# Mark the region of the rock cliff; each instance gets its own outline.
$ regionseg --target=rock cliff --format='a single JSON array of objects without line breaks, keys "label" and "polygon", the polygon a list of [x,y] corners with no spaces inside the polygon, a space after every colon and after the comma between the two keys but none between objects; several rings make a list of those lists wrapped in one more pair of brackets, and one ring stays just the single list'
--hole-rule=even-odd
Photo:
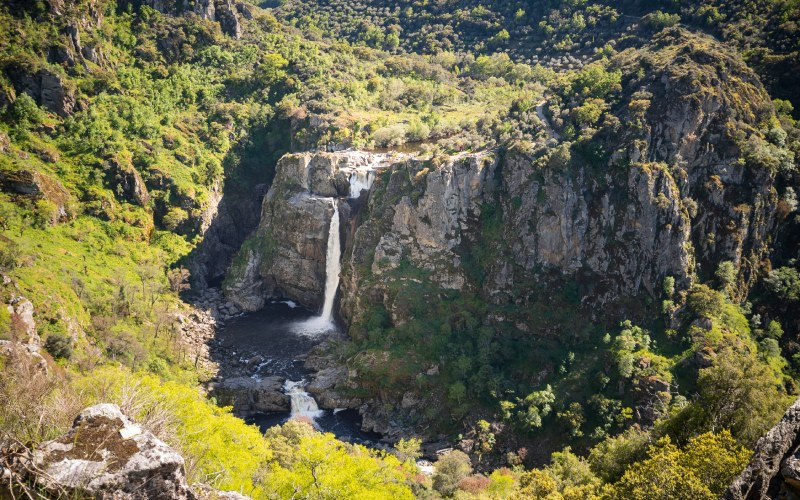
[{"label": "rock cliff", "polygon": [[752,458],[748,466],[733,482],[722,497],[727,500],[797,498],[800,493],[800,400],[797,400],[786,412],[780,422],[758,441]]},{"label": "rock cliff", "polygon": [[[380,156],[356,152],[343,153],[293,154],[283,157],[278,163],[273,184],[262,203],[260,224],[254,233],[243,245],[228,274],[225,284],[226,295],[241,309],[251,311],[260,309],[269,297],[285,297],[296,301],[311,309],[318,309],[323,302],[327,241],[334,199],[343,198],[357,199],[356,189],[360,186],[355,177],[359,170],[385,168],[387,160]],[[346,221],[350,218],[349,204],[341,204],[340,217]],[[355,187],[351,194],[351,176]]]},{"label": "rock cliff", "polygon": [[[378,345],[388,329],[405,328],[394,343],[409,335],[436,350],[456,331],[524,339],[528,346],[545,339],[581,338],[594,324],[611,325],[623,319],[642,320],[659,312],[662,298],[681,302],[696,278],[712,278],[722,262],[731,262],[736,275],[732,298],[744,297],[765,255],[774,226],[777,200],[775,181],[783,149],[769,137],[768,123],[775,123],[773,106],[754,73],[717,43],[676,30],[665,30],[645,50],[623,51],[611,62],[624,76],[607,120],[574,140],[550,140],[443,158],[387,157],[378,159],[359,151],[288,155],[279,162],[275,180],[263,202],[259,227],[242,247],[226,279],[226,295],[245,311],[259,309],[268,297],[286,296],[315,310],[321,303],[325,280],[325,250],[333,198],[340,199],[343,249],[338,311],[352,338]],[[392,365],[391,352],[379,349],[359,354],[348,369],[329,372],[321,393],[363,388],[384,400],[380,408],[394,407],[411,414],[425,407],[424,398],[442,398],[435,394],[392,393],[365,374]],[[436,361],[410,350],[402,362],[417,380],[437,377]],[[376,172],[367,192],[353,202],[353,168],[365,164]],[[539,385],[555,368],[544,365],[529,385]],[[664,295],[665,279],[674,280],[675,294]],[[348,395],[322,395],[322,400],[348,400]],[[482,305],[467,313],[469,303]]]}]

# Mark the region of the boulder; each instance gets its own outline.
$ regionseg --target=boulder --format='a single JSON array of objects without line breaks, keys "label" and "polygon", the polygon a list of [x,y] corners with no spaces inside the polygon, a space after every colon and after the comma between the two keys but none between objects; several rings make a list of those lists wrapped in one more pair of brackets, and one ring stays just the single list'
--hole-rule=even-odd
[{"label": "boulder", "polygon": [[219,383],[214,384],[209,388],[211,393],[217,400],[220,405],[233,407],[233,411],[237,416],[244,417],[251,416],[257,413],[270,412],[285,412],[290,410],[290,402],[288,397],[282,392],[284,379],[276,376],[262,379],[256,379],[248,377],[237,377],[226,379]]},{"label": "boulder", "polygon": [[7,307],[10,314],[15,315],[20,326],[24,329],[24,333],[30,338],[35,338],[36,334],[36,324],[34,318],[33,319],[34,309],[33,304],[28,300],[22,297],[15,297]]},{"label": "boulder", "polygon": [[308,393],[312,394],[321,408],[329,409],[344,408],[358,408],[363,402],[357,398],[345,397],[337,390],[337,387],[346,387],[348,380],[346,367],[340,366],[324,368],[315,373],[312,382],[307,385],[306,389]]},{"label": "boulder", "polygon": [[107,170],[112,185],[116,185],[117,192],[123,197],[125,201],[144,207],[149,202],[150,196],[144,181],[138,171],[133,166],[127,158],[115,158],[105,163],[106,172]]},{"label": "boulder", "polygon": [[0,170],[0,190],[35,200],[47,199],[56,205],[57,209],[56,217],[60,220],[68,218],[67,205],[69,198],[69,192],[56,180],[45,173],[24,169],[18,170]]},{"label": "boulder", "polygon": [[129,420],[115,404],[100,404],[85,409],[76,419],[71,430],[62,437],[45,443],[32,454],[33,465],[45,473],[31,479],[48,492],[67,492],[68,496],[123,499],[157,498],[162,499],[192,499],[196,498],[187,484],[183,458],[165,443]]},{"label": "boulder", "polygon": [[745,469],[732,483],[723,495],[726,500],[745,500],[788,498],[798,498],[800,494],[800,397],[786,412],[780,422],[757,442],[751,461]]}]

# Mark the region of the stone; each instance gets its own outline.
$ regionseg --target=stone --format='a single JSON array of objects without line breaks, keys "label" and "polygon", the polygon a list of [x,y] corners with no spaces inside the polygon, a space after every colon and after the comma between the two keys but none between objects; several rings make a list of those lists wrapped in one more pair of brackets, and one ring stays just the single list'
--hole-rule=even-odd
[{"label": "stone", "polygon": [[15,315],[19,324],[21,324],[24,329],[24,333],[30,338],[36,337],[36,324],[33,316],[34,314],[34,308],[32,303],[28,300],[22,297],[15,297],[7,307],[9,313]]},{"label": "stone", "polygon": [[63,187],[59,181],[42,172],[24,169],[16,170],[0,170],[0,190],[35,200],[45,199],[53,203],[57,210],[54,222],[66,220],[68,217],[67,206],[69,199],[69,192]]},{"label": "stone", "polygon": [[33,452],[33,464],[45,473],[33,479],[45,490],[53,492],[64,490],[73,495],[120,499],[162,498],[179,500],[196,498],[186,481],[183,459],[178,453],[148,431],[142,431],[121,412],[118,406],[111,404],[100,404],[85,409],[76,419],[71,430],[60,438],[44,443]]},{"label": "stone", "polygon": [[314,397],[320,407],[325,409],[348,408],[358,408],[363,402],[357,398],[347,397],[343,396],[337,387],[347,387],[348,375],[346,367],[329,367],[323,368],[314,373],[312,381],[306,387],[306,391]]},{"label": "stone", "polygon": [[788,498],[795,498],[800,495],[798,480],[800,476],[800,457],[797,453],[800,449],[800,398],[786,411],[780,422],[758,441],[749,464],[744,470],[731,484],[722,497],[727,500],[752,500],[770,498],[786,498],[786,490],[793,494]]},{"label": "stone", "polygon": [[149,193],[144,181],[139,173],[132,164],[128,158],[120,157],[114,157],[105,163],[105,167],[111,186],[116,185],[116,190],[122,196],[124,200],[142,207],[146,207],[150,199]]},{"label": "stone", "polygon": [[290,400],[283,392],[284,378],[275,376],[259,379],[248,377],[237,377],[225,379],[220,382],[211,384],[209,388],[210,393],[215,397],[220,405],[233,407],[233,412],[238,416],[244,417],[251,416],[257,413],[272,412],[284,412],[290,410]]}]

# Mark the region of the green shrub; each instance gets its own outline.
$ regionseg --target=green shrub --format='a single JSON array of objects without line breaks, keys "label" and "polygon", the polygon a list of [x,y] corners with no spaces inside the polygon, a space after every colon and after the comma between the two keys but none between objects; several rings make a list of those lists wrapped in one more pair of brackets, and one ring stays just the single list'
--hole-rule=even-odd
[{"label": "green shrub", "polygon": [[438,459],[435,465],[435,472],[433,476],[433,488],[444,496],[452,495],[456,490],[460,481],[469,476],[472,472],[472,468],[469,456],[458,450],[454,450]]},{"label": "green shrub", "polygon": [[44,348],[56,359],[68,359],[72,356],[73,348],[73,341],[68,334],[59,332],[54,332],[49,335],[45,341]]}]

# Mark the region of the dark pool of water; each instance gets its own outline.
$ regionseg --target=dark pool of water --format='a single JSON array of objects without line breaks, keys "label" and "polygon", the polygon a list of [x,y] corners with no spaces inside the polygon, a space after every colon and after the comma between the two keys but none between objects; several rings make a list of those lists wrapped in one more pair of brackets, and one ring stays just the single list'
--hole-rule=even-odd
[{"label": "dark pool of water", "polygon": [[263,376],[280,376],[293,380],[300,380],[309,373],[303,366],[302,357],[323,340],[324,336],[312,337],[297,333],[293,327],[299,323],[314,316],[312,312],[289,301],[274,301],[266,305],[262,310],[242,316],[230,321],[218,331],[217,338],[223,346],[240,356],[246,357],[258,354],[266,358],[256,375]]},{"label": "dark pool of water", "polygon": [[[297,333],[296,325],[314,316],[311,311],[287,301],[273,301],[260,311],[242,316],[231,321],[218,331],[217,338],[226,351],[245,358],[258,354],[265,358],[255,376],[279,376],[292,380],[308,379],[309,373],[302,361],[303,356],[325,339],[326,335],[310,336]],[[341,440],[377,447],[380,439],[380,434],[361,431],[361,418],[356,410],[324,410],[315,420],[315,424],[319,430],[332,433]],[[272,426],[285,423],[290,417],[289,412],[259,414],[250,419],[250,423],[255,423],[264,431]]]}]

